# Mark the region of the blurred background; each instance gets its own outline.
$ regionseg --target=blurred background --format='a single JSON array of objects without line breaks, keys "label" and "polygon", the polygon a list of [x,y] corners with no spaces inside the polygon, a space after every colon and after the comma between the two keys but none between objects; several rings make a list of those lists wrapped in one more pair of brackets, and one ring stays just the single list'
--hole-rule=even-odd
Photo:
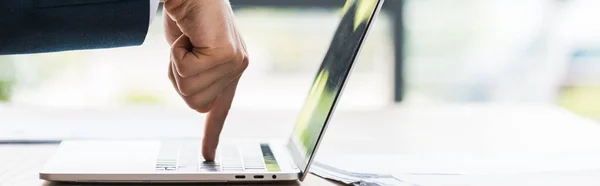
[{"label": "blurred background", "polygon": [[[600,21],[600,1],[593,0],[387,0],[382,13],[378,18],[362,51],[338,109],[343,110],[377,109],[400,103],[424,104],[489,102],[540,103],[560,105],[578,114],[600,120]],[[9,106],[31,106],[49,108],[91,108],[110,109],[134,106],[155,106],[169,108],[187,108],[172,88],[167,76],[169,49],[163,37],[161,12],[151,25],[149,33],[143,46],[122,48],[27,55],[0,56],[0,101]],[[235,108],[251,109],[260,108],[277,109],[300,108],[339,21],[343,0],[320,1],[316,0],[292,1],[262,0],[258,1],[232,0],[240,29],[247,42],[252,61],[242,79],[234,104]]]}]

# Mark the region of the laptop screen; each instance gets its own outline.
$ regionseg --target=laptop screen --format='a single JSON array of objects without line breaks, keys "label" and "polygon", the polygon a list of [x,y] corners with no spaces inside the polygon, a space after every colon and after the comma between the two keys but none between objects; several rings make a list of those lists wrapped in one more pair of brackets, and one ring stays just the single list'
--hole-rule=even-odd
[{"label": "laptop screen", "polygon": [[371,23],[381,5],[383,0],[347,0],[342,10],[343,15],[340,23],[335,33],[329,49],[323,61],[310,90],[300,114],[296,122],[296,125],[290,140],[288,146],[296,163],[302,172],[301,180],[306,174],[320,140],[325,130],[328,121],[334,109],[336,102],[339,97],[348,76]]}]

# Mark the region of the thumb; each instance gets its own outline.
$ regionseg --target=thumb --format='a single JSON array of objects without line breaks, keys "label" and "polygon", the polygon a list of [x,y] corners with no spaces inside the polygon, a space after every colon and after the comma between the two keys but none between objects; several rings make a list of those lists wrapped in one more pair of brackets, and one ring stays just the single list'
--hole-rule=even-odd
[{"label": "thumb", "polygon": [[230,110],[235,93],[237,85],[239,81],[239,77],[227,85],[227,86],[222,95],[216,98],[212,106],[212,110],[208,114],[206,120],[205,126],[205,130],[202,147],[202,153],[205,160],[209,161],[213,161],[215,158],[216,151],[219,141],[220,134],[222,130],[225,120]]}]

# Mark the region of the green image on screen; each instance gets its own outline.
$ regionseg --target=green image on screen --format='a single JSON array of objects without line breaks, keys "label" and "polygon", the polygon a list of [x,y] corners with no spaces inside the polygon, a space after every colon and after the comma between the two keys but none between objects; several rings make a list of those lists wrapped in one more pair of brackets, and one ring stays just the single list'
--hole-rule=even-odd
[{"label": "green image on screen", "polygon": [[292,137],[292,141],[305,160],[309,159],[314,151],[322,131],[326,122],[351,68],[359,48],[368,28],[378,4],[378,0],[347,0],[342,10],[343,16],[339,26],[335,34],[329,49],[313,83],[297,121]]}]

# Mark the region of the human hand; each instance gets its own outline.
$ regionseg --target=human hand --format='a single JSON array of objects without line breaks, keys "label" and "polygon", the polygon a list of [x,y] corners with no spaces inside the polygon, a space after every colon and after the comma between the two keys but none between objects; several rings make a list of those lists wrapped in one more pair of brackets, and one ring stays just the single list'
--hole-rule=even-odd
[{"label": "human hand", "polygon": [[214,160],[220,134],[225,120],[229,112],[239,79],[249,63],[248,55],[244,42],[235,25],[233,12],[228,0],[162,0],[164,4],[165,19],[164,24],[166,41],[171,45],[171,57],[169,67],[169,77],[175,88],[190,108],[202,113],[207,113],[205,130],[202,147],[202,152],[204,159],[210,161]]}]

